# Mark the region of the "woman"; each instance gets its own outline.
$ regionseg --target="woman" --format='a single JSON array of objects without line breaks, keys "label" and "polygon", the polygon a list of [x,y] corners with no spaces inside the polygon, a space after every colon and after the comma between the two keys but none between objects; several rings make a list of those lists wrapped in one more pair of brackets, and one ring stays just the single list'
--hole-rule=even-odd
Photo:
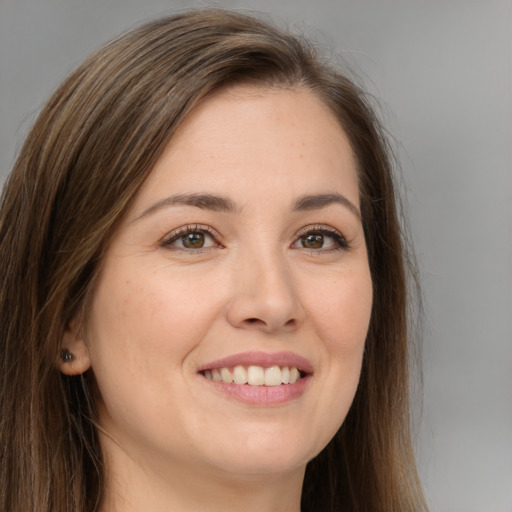
[{"label": "woman", "polygon": [[362,92],[341,74],[323,63],[305,42],[248,16],[208,9],[161,19],[122,35],[94,54],[62,84],[42,111],[26,142],[3,192],[0,223],[2,296],[1,468],[2,510],[72,511],[159,510],[402,511],[425,510],[410,443],[404,255],[386,143]]}]

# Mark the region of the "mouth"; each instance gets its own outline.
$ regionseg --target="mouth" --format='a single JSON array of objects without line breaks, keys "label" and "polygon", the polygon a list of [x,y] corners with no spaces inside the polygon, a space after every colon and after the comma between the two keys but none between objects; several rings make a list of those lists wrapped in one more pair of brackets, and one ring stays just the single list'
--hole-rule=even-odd
[{"label": "mouth", "polygon": [[304,393],[313,374],[312,364],[306,359],[291,352],[266,353],[262,352],[246,352],[226,357],[202,366],[198,370],[198,374],[203,377],[205,381],[211,383],[216,390],[247,403],[261,404],[282,403],[299,397]]},{"label": "mouth", "polygon": [[308,374],[304,371],[294,366],[283,366],[275,365],[267,367],[252,365],[246,366],[239,365],[232,367],[223,367],[204,370],[200,372],[206,379],[228,384],[232,384],[254,386],[263,386],[272,387],[276,386],[294,384],[301,379],[305,378]]}]

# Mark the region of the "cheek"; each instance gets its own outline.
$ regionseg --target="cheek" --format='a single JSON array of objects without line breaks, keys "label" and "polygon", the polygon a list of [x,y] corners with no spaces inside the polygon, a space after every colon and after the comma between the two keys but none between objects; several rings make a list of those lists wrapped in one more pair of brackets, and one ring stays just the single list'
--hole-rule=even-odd
[{"label": "cheek", "polygon": [[[87,327],[87,340],[92,368],[99,392],[98,400],[103,426],[113,431],[121,424],[142,435],[147,423],[141,423],[140,419],[150,416],[157,436],[162,412],[175,410],[175,396],[184,396],[187,390],[181,378],[188,356],[201,342],[214,320],[217,310],[213,292],[199,291],[200,281],[178,276],[165,269],[131,272],[119,262],[107,269],[96,290]],[[172,424],[173,418],[167,418],[167,425]]]},{"label": "cheek", "polygon": [[331,351],[344,353],[349,356],[352,351],[357,355],[362,353],[371,315],[373,295],[371,278],[368,270],[364,266],[361,270],[344,272],[334,278],[329,280],[328,285],[324,287],[324,293],[311,303],[310,308],[315,312],[310,315],[314,320],[316,329]]},{"label": "cheek", "polygon": [[359,382],[366,338],[371,314],[373,297],[371,280],[369,271],[365,266],[344,272],[329,281],[330,283],[322,297],[317,300],[315,313],[310,315],[314,320],[314,327],[318,338],[322,340],[324,347],[324,363],[322,367],[327,387],[325,410],[330,411],[329,416],[333,426],[333,433],[337,430],[344,419],[350,407]]},{"label": "cheek", "polygon": [[352,404],[359,382],[366,337],[372,308],[372,285],[368,270],[362,266],[360,271],[343,271],[325,280],[322,294],[315,297],[311,295],[308,304],[309,317],[312,323],[315,337],[320,340],[323,350],[318,374],[317,415],[311,415],[311,430],[318,433],[314,446],[316,450],[315,455],[326,446],[338,430],[345,419]]},{"label": "cheek", "polygon": [[167,367],[180,365],[183,357],[199,342],[215,314],[215,304],[212,297],[205,297],[205,290],[198,289],[193,279],[165,279],[166,272],[146,272],[140,271],[127,279],[121,277],[128,272],[110,273],[107,279],[99,283],[93,303],[89,333],[93,364],[101,365],[103,358],[121,362],[129,368],[145,369],[152,374],[165,357]]}]

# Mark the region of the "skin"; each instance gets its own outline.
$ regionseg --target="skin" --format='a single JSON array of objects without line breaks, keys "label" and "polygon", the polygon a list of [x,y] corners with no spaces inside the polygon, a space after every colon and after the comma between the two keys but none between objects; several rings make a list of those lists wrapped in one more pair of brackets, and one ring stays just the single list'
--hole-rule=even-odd
[{"label": "skin", "polygon": [[[302,89],[267,89],[239,86],[219,91],[200,104],[182,124],[137,196],[108,248],[82,337],[71,324],[62,344],[75,355],[75,361],[60,365],[64,374],[93,370],[97,384],[101,442],[107,464],[108,482],[103,511],[227,511],[234,510],[299,511],[301,489],[306,463],[321,451],[342,424],[357,388],[372,302],[372,287],[360,214],[356,166],[346,135],[328,109],[313,93]],[[313,369],[302,395],[279,405],[245,404],[221,392],[197,371],[204,364],[248,350],[271,354],[287,350],[309,360]],[[166,197],[193,193],[223,196],[234,205],[229,212],[183,204],[161,204]],[[306,195],[336,194],[346,199],[297,210],[293,204]],[[185,225],[205,242],[201,249],[188,248],[176,232]]]}]

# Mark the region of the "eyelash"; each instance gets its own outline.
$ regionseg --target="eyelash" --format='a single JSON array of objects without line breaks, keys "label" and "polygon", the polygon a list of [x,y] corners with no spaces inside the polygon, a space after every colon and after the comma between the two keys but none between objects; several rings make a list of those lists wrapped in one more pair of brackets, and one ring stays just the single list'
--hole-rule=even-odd
[{"label": "eyelash", "polygon": [[[161,246],[170,249],[177,250],[181,250],[185,252],[200,253],[213,247],[222,248],[222,244],[218,240],[221,236],[209,226],[196,224],[194,225],[185,225],[172,232],[161,241]],[[334,240],[334,247],[330,248],[308,249],[302,246],[302,249],[311,253],[320,253],[340,251],[345,251],[349,249],[350,245],[344,235],[336,229],[323,225],[312,225],[304,228],[299,232],[296,239],[291,245],[291,247],[300,242],[300,240],[309,235],[315,235],[326,236]],[[173,244],[187,235],[194,233],[202,233],[210,236],[214,245],[195,249],[182,247],[173,247]]]},{"label": "eyelash", "polygon": [[216,247],[222,247],[222,245],[218,242],[219,234],[207,225],[197,225],[185,225],[173,231],[165,237],[161,244],[161,246],[169,249],[180,250],[187,252],[193,252],[195,253],[202,252],[211,248],[212,247],[208,247],[196,249],[191,249],[180,247],[173,247],[172,244],[182,238],[189,234],[196,233],[201,233],[209,235],[213,241]]},{"label": "eyelash", "polygon": [[334,243],[332,248],[308,249],[304,247],[303,249],[311,253],[345,251],[349,249],[350,245],[344,235],[336,229],[323,225],[315,225],[311,226],[308,226],[302,229],[298,234],[297,239],[292,245],[294,245],[306,236],[315,234],[316,235],[326,236],[333,239]]}]

